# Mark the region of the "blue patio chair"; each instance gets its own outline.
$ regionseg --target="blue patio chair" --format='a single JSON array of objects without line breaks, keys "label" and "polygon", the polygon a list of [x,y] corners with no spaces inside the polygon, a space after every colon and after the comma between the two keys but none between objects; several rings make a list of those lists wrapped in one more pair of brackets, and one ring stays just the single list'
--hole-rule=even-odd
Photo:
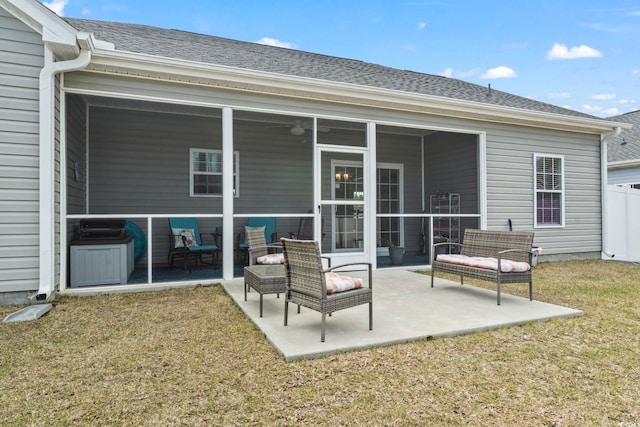
[{"label": "blue patio chair", "polygon": [[182,259],[184,262],[184,269],[190,271],[190,261],[194,261],[195,265],[199,262],[206,264],[202,255],[211,255],[211,264],[215,265],[219,251],[216,235],[212,234],[214,244],[203,244],[203,240],[198,225],[197,218],[168,218],[169,224],[171,230],[168,260],[171,269],[176,259]]}]

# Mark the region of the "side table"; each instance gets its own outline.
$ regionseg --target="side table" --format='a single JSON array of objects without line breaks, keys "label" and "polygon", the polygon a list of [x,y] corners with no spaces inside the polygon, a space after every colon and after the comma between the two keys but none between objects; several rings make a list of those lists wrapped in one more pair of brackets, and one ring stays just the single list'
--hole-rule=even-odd
[{"label": "side table", "polygon": [[263,294],[277,294],[286,292],[286,274],[284,265],[253,265],[244,267],[244,300],[247,301],[247,292],[252,288],[260,294],[260,317],[263,317]]}]

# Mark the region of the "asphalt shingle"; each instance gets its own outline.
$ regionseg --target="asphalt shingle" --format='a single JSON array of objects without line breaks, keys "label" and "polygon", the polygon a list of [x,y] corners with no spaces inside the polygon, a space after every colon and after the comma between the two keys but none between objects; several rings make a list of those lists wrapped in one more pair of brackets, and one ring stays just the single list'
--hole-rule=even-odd
[{"label": "asphalt shingle", "polygon": [[113,43],[118,50],[226,66],[346,83],[470,101],[507,107],[579,117],[592,118],[596,117],[560,107],[463,81],[446,77],[393,68],[366,62],[247,42],[183,31],[133,24],[66,18],[68,22],[78,30],[93,33],[97,39]]},{"label": "asphalt shingle", "polygon": [[610,140],[607,146],[608,162],[614,162],[636,160],[640,160],[640,110],[636,110],[622,115],[611,117],[607,119],[616,122],[629,123],[633,125],[631,129],[622,131],[620,135]]}]

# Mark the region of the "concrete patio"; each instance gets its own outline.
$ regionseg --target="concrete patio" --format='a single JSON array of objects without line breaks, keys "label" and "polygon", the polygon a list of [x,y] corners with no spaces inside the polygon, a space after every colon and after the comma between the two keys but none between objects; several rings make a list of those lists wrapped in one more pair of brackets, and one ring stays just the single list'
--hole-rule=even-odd
[{"label": "concrete patio", "polygon": [[[326,331],[326,342],[320,343],[321,314],[304,307],[298,315],[294,304],[289,307],[289,325],[284,327],[284,295],[264,295],[264,316],[259,318],[259,294],[255,291],[248,293],[248,301],[244,301],[243,282],[241,278],[223,282],[226,291],[244,312],[265,334],[268,340],[287,361],[303,358],[313,358],[335,353],[441,337],[449,337],[555,318],[581,316],[582,311],[536,301],[534,284],[534,301],[502,292],[501,306],[496,305],[496,291],[456,283],[441,279],[436,279],[435,287],[431,288],[428,276],[400,269],[383,269],[373,272],[374,316],[373,331],[368,331],[368,304],[337,312],[327,318]],[[507,292],[511,288],[527,284],[507,285]]]}]

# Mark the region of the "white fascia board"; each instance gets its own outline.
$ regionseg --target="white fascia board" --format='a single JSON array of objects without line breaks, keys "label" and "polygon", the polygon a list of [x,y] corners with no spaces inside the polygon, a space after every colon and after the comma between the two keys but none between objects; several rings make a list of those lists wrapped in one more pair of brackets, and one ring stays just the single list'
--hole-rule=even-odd
[{"label": "white fascia board", "polygon": [[601,134],[614,131],[616,127],[629,128],[628,124],[601,119],[572,116],[514,108],[477,102],[339,82],[231,67],[122,51],[98,50],[94,54],[92,64],[99,70],[102,65],[107,73],[112,69],[127,69],[132,71],[132,76],[139,72],[157,76],[171,76],[173,81],[178,81],[175,76],[180,76],[185,83],[202,84],[218,80],[220,87],[239,90],[255,90],[256,87],[267,88],[275,94],[299,93],[301,97],[308,96],[331,101],[348,103],[352,105],[375,106],[411,111],[422,111],[426,113],[479,120],[567,130],[591,134]]}]

